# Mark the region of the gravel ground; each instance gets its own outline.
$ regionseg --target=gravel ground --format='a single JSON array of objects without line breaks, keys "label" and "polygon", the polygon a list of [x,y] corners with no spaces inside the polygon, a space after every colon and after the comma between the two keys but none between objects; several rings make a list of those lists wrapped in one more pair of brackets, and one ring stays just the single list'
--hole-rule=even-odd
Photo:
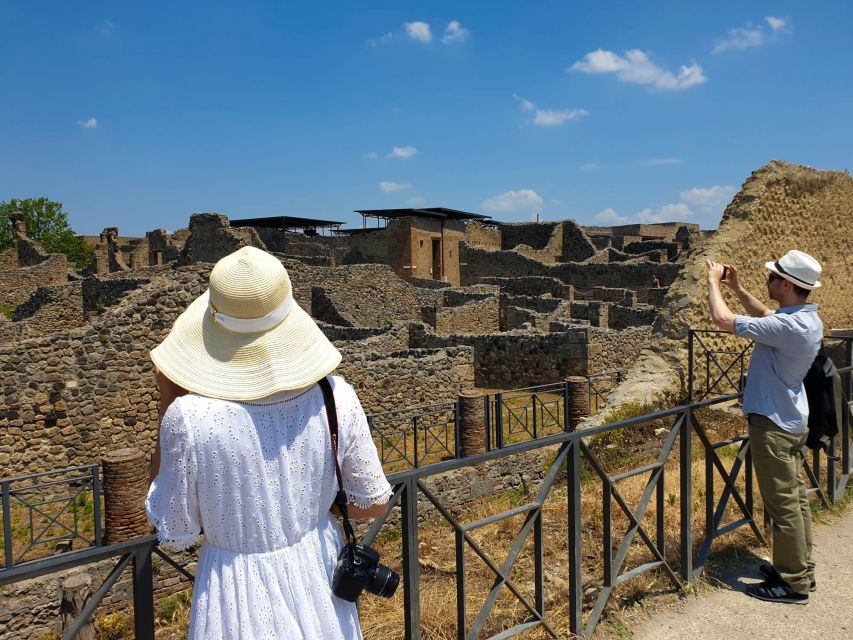
[{"label": "gravel ground", "polygon": [[763,602],[746,596],[743,592],[746,585],[758,581],[757,565],[760,559],[756,558],[721,578],[725,586],[710,594],[688,599],[677,609],[656,615],[635,630],[633,640],[713,640],[717,639],[784,640],[807,638],[818,638],[822,640],[851,640],[853,636],[853,510],[838,521],[815,530],[816,579],[818,588],[806,606]]}]

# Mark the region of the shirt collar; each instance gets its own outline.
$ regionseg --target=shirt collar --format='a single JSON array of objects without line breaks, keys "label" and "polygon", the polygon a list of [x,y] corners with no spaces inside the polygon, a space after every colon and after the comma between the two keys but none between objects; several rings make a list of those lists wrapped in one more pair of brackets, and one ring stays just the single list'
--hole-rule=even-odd
[{"label": "shirt collar", "polygon": [[781,307],[775,311],[775,313],[792,314],[800,311],[811,312],[817,312],[818,308],[818,304],[809,303],[789,306],[785,307]]}]

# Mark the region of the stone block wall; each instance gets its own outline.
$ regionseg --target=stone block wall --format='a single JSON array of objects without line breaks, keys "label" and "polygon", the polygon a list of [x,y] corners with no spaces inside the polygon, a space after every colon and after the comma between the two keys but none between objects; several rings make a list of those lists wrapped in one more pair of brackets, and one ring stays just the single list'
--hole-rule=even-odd
[{"label": "stone block wall", "polygon": [[593,264],[572,262],[556,264],[545,264],[525,257],[513,251],[489,251],[462,244],[462,284],[467,285],[479,282],[481,278],[494,277],[510,278],[536,276],[556,278],[564,283],[573,285],[579,289],[589,290],[596,286],[623,287],[635,289],[648,287],[653,273],[657,275],[662,285],[667,286],[675,279],[682,267],[678,264],[662,264],[646,262],[634,263]]},{"label": "stone block wall", "polygon": [[82,297],[82,286],[80,282],[42,287],[26,302],[16,307],[12,313],[12,322],[0,324],[0,344],[12,345],[21,340],[43,336],[58,332],[62,332],[83,325],[85,321]]},{"label": "stone block wall", "polygon": [[617,303],[623,302],[627,295],[629,290],[622,288],[616,288],[596,286],[597,287],[593,287],[592,296],[593,300]]},{"label": "stone block wall", "polygon": [[[555,257],[560,255],[562,242],[562,228],[559,222],[532,222],[528,223],[513,223],[500,225],[499,229],[501,237],[501,250],[511,250],[520,245],[525,245],[531,249],[539,251],[548,249],[550,254]],[[554,237],[555,232],[558,232],[559,237]]]},{"label": "stone block wall", "polygon": [[183,265],[206,262],[215,263],[221,258],[245,246],[253,246],[266,251],[266,247],[254,229],[247,227],[231,227],[228,219],[225,215],[214,213],[196,213],[191,216],[189,228],[190,235],[179,257],[179,263]]},{"label": "stone block wall", "polygon": [[562,251],[560,261],[565,262],[573,261],[576,262],[582,262],[592,257],[597,251],[596,247],[580,227],[573,221],[569,220],[562,223],[563,230],[562,235]]},{"label": "stone block wall", "polygon": [[477,387],[510,389],[552,382],[573,375],[586,375],[588,367],[588,343],[586,328],[568,329],[562,332],[544,334],[518,331],[484,335],[440,335],[430,333],[423,329],[413,328],[411,342],[414,348],[440,348],[452,345],[465,345],[473,347],[475,383]]},{"label": "stone block wall", "polygon": [[470,221],[467,226],[465,241],[470,245],[494,250],[501,249],[501,234],[500,227],[493,225],[486,224],[476,221]]},{"label": "stone block wall", "polygon": [[47,259],[33,266],[21,267],[0,272],[0,306],[14,307],[27,301],[36,291],[39,287],[68,283],[69,265],[67,259],[63,254],[51,254]]},{"label": "stone block wall", "polygon": [[387,354],[366,353],[362,354],[348,354],[336,372],[353,385],[367,413],[375,413],[417,405],[455,401],[460,391],[473,388],[475,379],[473,350],[467,346],[440,346],[442,347],[410,350]]},{"label": "stone block wall", "polygon": [[17,268],[18,267],[17,256],[17,252],[13,247],[0,253],[0,271],[4,271]]},{"label": "stone block wall", "polygon": [[629,368],[635,362],[642,350],[648,347],[651,341],[651,326],[646,325],[619,330],[593,327],[589,329],[590,354],[589,363],[589,373],[597,373]]},{"label": "stone block wall", "polygon": [[449,307],[439,307],[435,309],[435,332],[445,334],[462,334],[492,332],[500,332],[500,302],[497,296],[492,295],[460,305]]},{"label": "stone block wall", "polygon": [[555,278],[538,276],[531,276],[529,277],[511,278],[483,277],[478,280],[481,284],[497,285],[501,292],[512,295],[533,296],[551,295],[553,297],[558,298],[564,296],[565,286],[561,281]]},{"label": "stone block wall", "polygon": [[608,324],[609,328],[618,330],[629,327],[642,326],[651,326],[657,316],[658,310],[655,306],[647,305],[632,307],[624,305],[612,305],[608,311]]}]

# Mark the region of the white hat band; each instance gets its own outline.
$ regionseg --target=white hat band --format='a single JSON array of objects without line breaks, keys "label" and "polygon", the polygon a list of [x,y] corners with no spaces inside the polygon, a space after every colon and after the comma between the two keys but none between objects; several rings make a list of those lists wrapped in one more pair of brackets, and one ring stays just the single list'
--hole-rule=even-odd
[{"label": "white hat band", "polygon": [[267,331],[279,325],[291,311],[294,301],[292,295],[288,295],[278,307],[268,314],[259,318],[236,318],[217,311],[213,303],[209,301],[209,310],[213,321],[228,330],[235,333],[257,333]]}]

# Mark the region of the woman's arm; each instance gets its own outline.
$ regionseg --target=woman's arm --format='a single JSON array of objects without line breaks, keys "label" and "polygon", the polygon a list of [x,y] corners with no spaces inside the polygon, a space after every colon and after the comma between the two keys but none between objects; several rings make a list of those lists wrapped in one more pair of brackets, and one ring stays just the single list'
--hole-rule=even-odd
[{"label": "woman's arm", "polygon": [[156,440],[155,448],[151,460],[149,482],[152,483],[159,473],[160,463],[160,448],[159,425],[167,409],[176,398],[184,395],[188,392],[177,385],[165,376],[159,369],[155,367],[154,372],[157,386],[159,390],[160,396],[158,411],[158,436]]},{"label": "woman's arm", "polygon": [[[347,508],[348,515],[351,520],[364,520],[384,516],[388,508],[388,503],[376,504],[366,508],[359,507],[352,503],[348,503]],[[330,510],[335,516],[342,516],[336,504],[333,504]]]}]

